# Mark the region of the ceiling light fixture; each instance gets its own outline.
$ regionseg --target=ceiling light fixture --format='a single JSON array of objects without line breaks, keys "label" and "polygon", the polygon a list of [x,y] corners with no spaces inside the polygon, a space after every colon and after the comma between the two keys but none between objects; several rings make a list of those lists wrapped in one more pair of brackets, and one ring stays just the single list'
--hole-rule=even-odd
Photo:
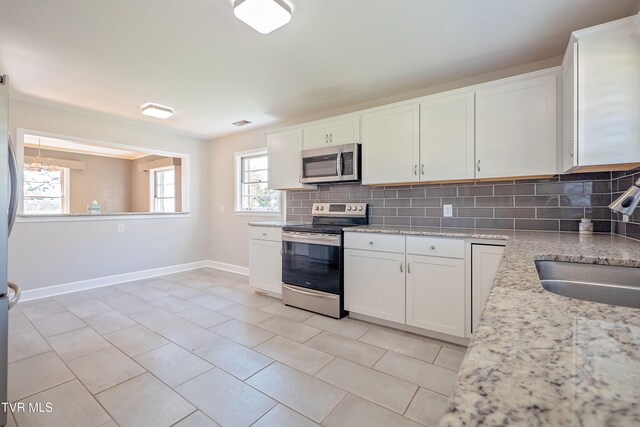
[{"label": "ceiling light fixture", "polygon": [[267,34],[284,25],[290,22],[291,18],[291,7],[282,0],[234,0],[234,13],[236,17],[257,31],[263,34]]},{"label": "ceiling light fixture", "polygon": [[161,119],[165,119],[173,115],[173,110],[172,108],[151,103],[145,103],[141,108],[144,115],[152,117]]},{"label": "ceiling light fixture", "polygon": [[233,122],[232,125],[238,126],[238,127],[247,125],[253,122],[246,120],[241,120],[239,121]]}]

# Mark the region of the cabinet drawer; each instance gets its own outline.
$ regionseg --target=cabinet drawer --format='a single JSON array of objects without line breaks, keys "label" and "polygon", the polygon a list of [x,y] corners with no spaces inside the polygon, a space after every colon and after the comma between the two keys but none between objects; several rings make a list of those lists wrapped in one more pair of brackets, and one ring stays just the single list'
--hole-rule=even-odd
[{"label": "cabinet drawer", "polygon": [[419,237],[409,236],[406,240],[406,252],[410,254],[436,256],[452,258],[464,258],[464,240],[458,239]]},{"label": "cabinet drawer", "polygon": [[405,253],[405,237],[392,235],[366,233],[352,232],[347,232],[345,235],[344,244],[345,248],[398,253]]},{"label": "cabinet drawer", "polygon": [[282,241],[282,229],[279,227],[272,227],[250,226],[250,238],[255,239],[271,241]]}]

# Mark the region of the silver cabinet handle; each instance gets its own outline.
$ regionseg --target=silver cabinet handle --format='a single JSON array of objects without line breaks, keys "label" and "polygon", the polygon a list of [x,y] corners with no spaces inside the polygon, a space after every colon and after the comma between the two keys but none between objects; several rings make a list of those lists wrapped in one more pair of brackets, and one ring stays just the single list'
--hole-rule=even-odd
[{"label": "silver cabinet handle", "polygon": [[402,274],[403,270],[403,263],[401,260],[400,265],[400,271]]},{"label": "silver cabinet handle", "polygon": [[570,157],[574,157],[575,153],[574,152],[574,141],[571,141],[569,145],[569,153]]},{"label": "silver cabinet handle", "polygon": [[298,178],[300,184],[301,182],[301,175],[299,175],[299,180]]},{"label": "silver cabinet handle", "polygon": [[421,166],[421,173],[424,177],[425,173],[425,167],[423,163]]},{"label": "silver cabinet handle", "polygon": [[431,248],[431,250],[435,250],[436,249],[435,245],[433,245],[429,248]]},{"label": "silver cabinet handle", "polygon": [[262,236],[267,236],[267,233],[262,233]]},{"label": "silver cabinet handle", "polygon": [[480,172],[481,170],[481,166],[480,166],[481,164],[479,159],[477,162],[477,171]]},{"label": "silver cabinet handle", "polygon": [[10,235],[15,222],[18,203],[18,173],[16,156],[14,148],[10,137],[9,136],[8,146],[9,154],[8,159],[10,178],[10,197],[8,211],[8,234]]},{"label": "silver cabinet handle", "polygon": [[414,175],[418,176],[417,175],[417,165],[414,165]]},{"label": "silver cabinet handle", "polygon": [[375,243],[372,241],[370,241],[369,244],[372,245]]},{"label": "silver cabinet handle", "polygon": [[325,136],[325,142],[328,143],[329,141],[329,136],[327,133]]},{"label": "silver cabinet handle", "polygon": [[407,273],[410,274],[411,274],[410,267],[410,263],[407,263]]},{"label": "silver cabinet handle", "polygon": [[330,137],[330,141],[332,144],[333,140],[333,135],[331,132]]},{"label": "silver cabinet handle", "polygon": [[283,249],[281,245],[280,250],[280,255],[282,258],[283,254]]},{"label": "silver cabinet handle", "polygon": [[16,305],[19,301],[21,294],[21,290],[19,286],[12,282],[8,282],[8,287],[14,291],[14,297],[9,300],[8,304],[8,308],[10,309]]}]

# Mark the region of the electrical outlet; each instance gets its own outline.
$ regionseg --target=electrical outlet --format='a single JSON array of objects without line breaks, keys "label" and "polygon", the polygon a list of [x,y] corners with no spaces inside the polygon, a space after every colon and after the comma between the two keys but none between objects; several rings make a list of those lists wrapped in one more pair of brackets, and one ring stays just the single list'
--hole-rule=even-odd
[{"label": "electrical outlet", "polygon": [[124,231],[124,224],[119,224],[118,223],[117,228],[118,233],[123,233]]},{"label": "electrical outlet", "polygon": [[443,216],[446,217],[451,217],[453,216],[452,205],[450,204],[447,204],[443,205]]}]

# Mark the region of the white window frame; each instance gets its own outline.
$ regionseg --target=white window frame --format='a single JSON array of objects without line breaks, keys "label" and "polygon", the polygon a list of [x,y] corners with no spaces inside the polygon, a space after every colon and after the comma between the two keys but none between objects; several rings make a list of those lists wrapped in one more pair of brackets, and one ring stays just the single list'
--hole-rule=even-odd
[{"label": "white window frame", "polygon": [[149,212],[160,212],[155,210],[155,184],[155,173],[160,171],[173,170],[174,172],[174,210],[174,214],[179,208],[176,196],[177,192],[177,188],[175,184],[176,174],[175,166],[167,166],[158,168],[149,169]]},{"label": "white window frame", "polygon": [[237,152],[234,154],[235,160],[235,206],[234,211],[236,215],[270,216],[277,216],[281,217],[284,210],[284,198],[281,191],[278,191],[278,210],[258,209],[243,209],[241,204],[242,196],[242,161],[244,158],[258,156],[267,155],[267,148],[262,148],[258,149]]},{"label": "white window frame", "polygon": [[[70,214],[70,168],[59,168],[62,172],[62,177],[63,183],[62,187],[63,194],[61,198],[61,204],[62,212],[54,214],[46,213],[42,214],[34,213],[26,213],[29,215],[51,215]],[[24,170],[29,169],[26,165],[23,168],[22,177],[19,181],[22,187],[22,192],[21,202],[20,204],[23,211],[24,209],[24,201],[25,197],[24,192]]]}]

